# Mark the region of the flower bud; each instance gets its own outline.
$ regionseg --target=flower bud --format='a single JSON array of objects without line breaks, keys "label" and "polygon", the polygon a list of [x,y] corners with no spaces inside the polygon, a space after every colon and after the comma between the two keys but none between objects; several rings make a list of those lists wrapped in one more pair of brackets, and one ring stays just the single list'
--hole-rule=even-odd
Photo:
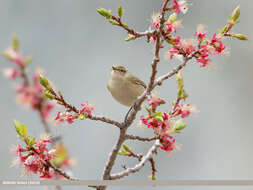
[{"label": "flower bud", "polygon": [[39,74],[40,83],[44,88],[48,89],[52,89],[52,88],[49,82],[43,75]]},{"label": "flower bud", "polygon": [[110,19],[109,18],[109,22],[113,25],[118,25],[118,22],[114,21],[116,20]]},{"label": "flower bud", "polygon": [[168,22],[172,21],[170,22],[175,22],[177,19],[177,15],[178,14],[174,13],[170,15],[168,21]]},{"label": "flower bud", "polygon": [[14,121],[14,126],[17,132],[22,139],[25,139],[27,135],[27,130],[26,126],[15,120]]},{"label": "flower bud", "polygon": [[12,38],[12,47],[16,52],[19,48],[19,41],[16,35],[15,34]]},{"label": "flower bud", "polygon": [[107,19],[110,19],[112,16],[112,14],[110,10],[109,11],[103,8],[99,8],[101,9],[97,9],[97,12],[101,15]]},{"label": "flower bud", "polygon": [[235,24],[238,22],[239,21],[237,21],[240,15],[240,5],[238,5],[234,10],[230,16],[229,23],[234,25]]},{"label": "flower bud", "polygon": [[232,37],[236,38],[240,40],[248,40],[248,38],[242,34],[232,34]]},{"label": "flower bud", "polygon": [[79,119],[84,120],[86,118],[85,114],[80,114],[79,117]]},{"label": "flower bud", "polygon": [[127,152],[131,152],[132,151],[131,148],[130,148],[126,145],[124,144],[122,145],[124,150]]},{"label": "flower bud", "polygon": [[228,27],[226,24],[219,32],[220,34],[224,34],[226,31]]},{"label": "flower bud", "polygon": [[55,99],[54,98],[54,95],[49,92],[48,90],[44,90],[43,93],[43,94],[45,97],[50,99],[51,100]]},{"label": "flower bud", "polygon": [[118,9],[118,16],[121,18],[123,14],[123,10],[122,6],[119,6]]},{"label": "flower bud", "polygon": [[126,156],[128,154],[126,152],[121,150],[121,151],[118,152],[118,154],[122,156]]},{"label": "flower bud", "polygon": [[188,124],[184,123],[182,119],[177,120],[174,124],[174,127],[173,128],[176,133],[180,133],[182,129],[184,129],[187,125]]},{"label": "flower bud", "polygon": [[133,40],[135,37],[134,36],[130,34],[130,36],[129,34],[127,38],[125,38],[126,43],[127,42]]}]

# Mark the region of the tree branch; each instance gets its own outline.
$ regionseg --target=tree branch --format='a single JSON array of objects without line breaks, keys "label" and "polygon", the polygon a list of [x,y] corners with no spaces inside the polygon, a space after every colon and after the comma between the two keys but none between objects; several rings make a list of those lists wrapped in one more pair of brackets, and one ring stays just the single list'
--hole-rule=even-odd
[{"label": "tree branch", "polygon": [[162,85],[163,81],[166,80],[171,77],[177,73],[184,67],[185,67],[188,61],[193,58],[196,53],[195,51],[191,56],[187,57],[184,58],[184,62],[177,67],[175,68],[170,72],[169,72],[166,74],[162,76],[161,76],[158,78],[156,80],[153,87],[154,88],[159,85],[159,86]]},{"label": "tree branch", "polygon": [[147,141],[153,141],[159,139],[158,135],[157,137],[148,138],[132,135],[130,135],[126,134],[125,138],[126,136],[126,140],[132,140]]},{"label": "tree branch", "polygon": [[92,116],[88,116],[88,119],[92,120],[99,121],[113,125],[119,127],[117,128],[122,128],[122,124],[114,120],[109,119],[105,117],[100,117],[94,116],[90,115]]},{"label": "tree branch", "polygon": [[128,168],[125,170],[116,174],[112,174],[110,178],[110,179],[114,180],[122,178],[129,175],[130,173],[134,173],[140,170],[145,164],[152,156],[153,152],[157,151],[156,150],[160,145],[159,140],[156,140],[156,142],[154,144],[149,150],[146,155],[144,155],[139,163],[132,168]]},{"label": "tree branch", "polygon": [[144,32],[137,32],[133,29],[128,27],[127,25],[122,23],[121,18],[114,16],[112,16],[112,19],[117,22],[117,26],[119,26],[123,28],[123,29],[127,31],[127,33],[132,35],[134,37],[130,40],[132,40],[145,36],[147,36],[148,40],[155,32],[155,30],[152,30],[150,29]]}]

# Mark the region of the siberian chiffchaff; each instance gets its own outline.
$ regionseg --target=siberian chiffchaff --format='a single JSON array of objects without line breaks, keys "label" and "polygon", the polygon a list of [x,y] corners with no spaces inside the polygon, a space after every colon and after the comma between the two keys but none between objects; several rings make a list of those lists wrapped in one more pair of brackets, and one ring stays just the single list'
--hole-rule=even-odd
[{"label": "siberian chiffchaff", "polygon": [[111,93],[114,98],[120,103],[126,106],[130,107],[136,100],[144,91],[146,88],[146,84],[142,81],[127,71],[127,70],[124,66],[118,65],[113,65],[109,80],[107,86],[108,89]]}]

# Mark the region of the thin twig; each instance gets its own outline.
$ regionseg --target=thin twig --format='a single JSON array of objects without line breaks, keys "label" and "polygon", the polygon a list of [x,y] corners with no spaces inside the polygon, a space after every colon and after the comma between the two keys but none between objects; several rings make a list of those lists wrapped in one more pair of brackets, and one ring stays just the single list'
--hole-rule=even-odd
[{"label": "thin twig", "polygon": [[160,145],[159,140],[156,140],[156,142],[154,144],[149,150],[146,155],[143,156],[141,160],[138,164],[131,168],[127,168],[127,169],[121,172],[114,174],[111,175],[110,179],[114,180],[123,178],[123,177],[127,176],[131,173],[134,173],[140,170],[145,164],[152,156],[152,155]]},{"label": "thin twig", "polygon": [[92,120],[99,121],[110,124],[116,126],[120,128],[122,127],[122,124],[114,120],[109,119],[109,118],[104,117],[100,117],[94,116],[90,115],[92,116],[88,116],[88,119]]},{"label": "thin twig", "polygon": [[155,30],[152,30],[150,29],[144,32],[138,32],[133,29],[128,27],[126,24],[122,23],[121,18],[114,16],[112,16],[112,19],[117,22],[117,25],[121,27],[125,30],[127,31],[127,33],[132,35],[133,36],[132,40],[142,37],[147,36],[149,39],[155,32]]},{"label": "thin twig", "polygon": [[126,134],[125,138],[126,136],[126,140],[132,140],[147,141],[153,141],[159,139],[158,135],[157,137],[148,138],[132,135],[130,135]]}]

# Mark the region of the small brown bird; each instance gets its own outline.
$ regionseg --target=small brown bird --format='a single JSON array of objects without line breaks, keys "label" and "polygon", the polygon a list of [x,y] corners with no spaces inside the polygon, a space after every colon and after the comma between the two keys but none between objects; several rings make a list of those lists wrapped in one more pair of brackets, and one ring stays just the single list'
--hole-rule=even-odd
[{"label": "small brown bird", "polygon": [[107,86],[108,89],[111,93],[114,98],[121,104],[129,107],[133,105],[133,104],[140,95],[145,91],[146,87],[147,87],[145,83],[127,71],[127,70],[124,66],[118,65],[113,65],[109,80]]}]

